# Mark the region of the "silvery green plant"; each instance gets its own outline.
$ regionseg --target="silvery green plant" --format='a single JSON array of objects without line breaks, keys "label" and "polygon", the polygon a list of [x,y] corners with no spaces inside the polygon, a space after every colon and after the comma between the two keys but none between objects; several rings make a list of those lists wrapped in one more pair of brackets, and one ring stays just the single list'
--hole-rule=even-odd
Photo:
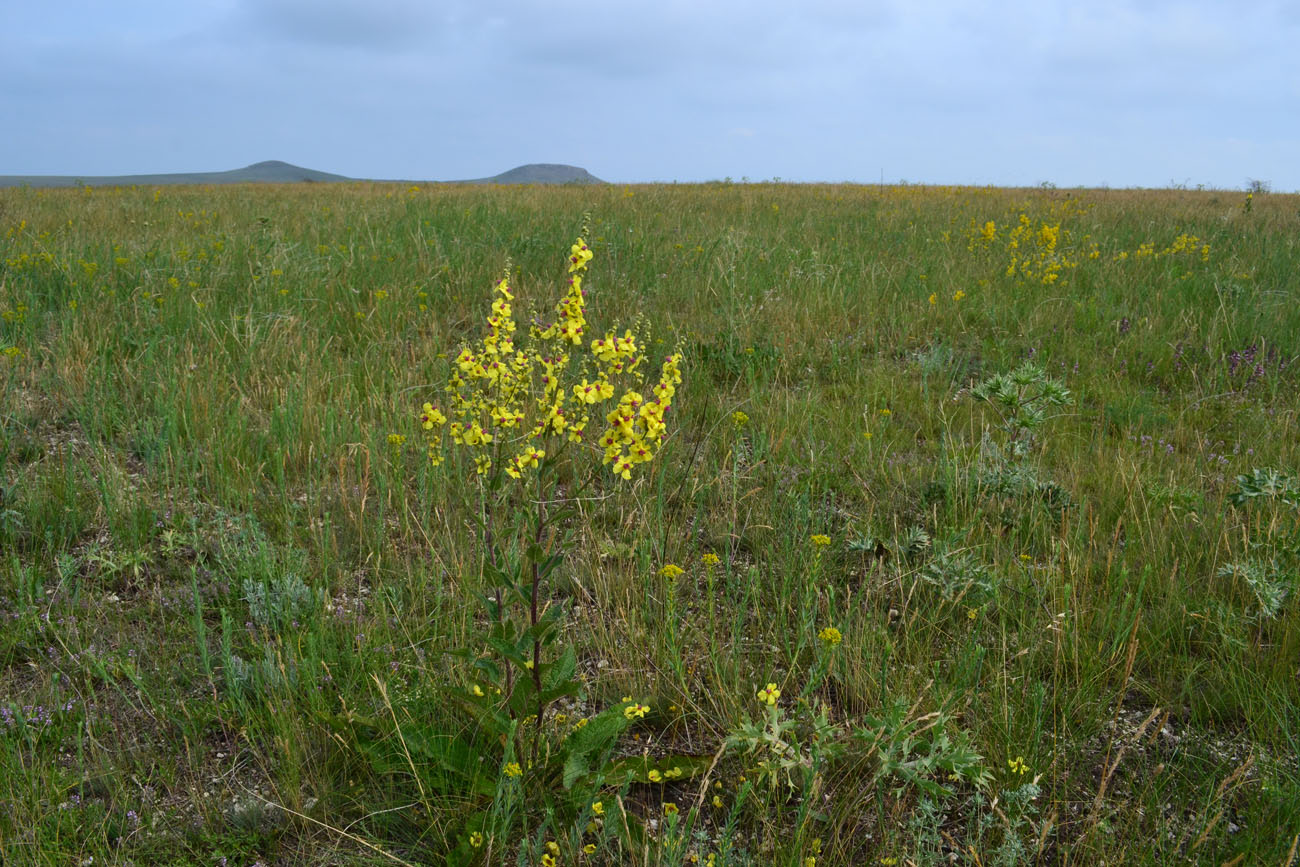
[{"label": "silvery green plant", "polygon": [[970,393],[975,400],[988,404],[998,416],[1007,439],[1006,446],[1013,457],[1021,457],[1027,454],[1032,444],[1034,432],[1052,417],[1051,410],[1071,403],[1071,394],[1061,382],[1048,376],[1045,368],[1032,361],[1027,361],[1009,373],[999,373],[972,387]]}]

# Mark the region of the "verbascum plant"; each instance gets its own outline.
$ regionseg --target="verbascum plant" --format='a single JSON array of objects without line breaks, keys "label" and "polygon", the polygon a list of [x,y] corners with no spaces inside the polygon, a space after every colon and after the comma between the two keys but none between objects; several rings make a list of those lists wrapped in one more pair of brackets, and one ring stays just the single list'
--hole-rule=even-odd
[{"label": "verbascum plant", "polygon": [[[450,687],[449,696],[477,721],[476,727],[423,756],[443,779],[456,778],[469,811],[459,823],[459,853],[469,860],[490,860],[523,843],[522,831],[536,819],[574,831],[562,843],[605,846],[609,837],[589,831],[600,824],[589,809],[605,788],[653,781],[653,774],[695,775],[701,760],[686,756],[662,759],[611,760],[617,738],[653,709],[630,696],[584,719],[552,711],[557,698],[584,696],[573,646],[556,647],[567,606],[546,585],[571,546],[567,533],[574,502],[603,477],[609,485],[627,482],[659,454],[668,438],[667,415],[681,379],[682,355],[674,351],[660,362],[657,377],[649,377],[644,328],[591,331],[582,281],[594,254],[581,237],[571,246],[565,294],[547,318],[535,317],[521,328],[508,270],[495,286],[483,338],[461,347],[453,362],[442,405],[425,402],[419,415],[431,463],[463,474],[477,490],[483,593],[489,623],[482,645],[453,652],[468,663],[465,682]],[[402,731],[404,743],[433,742],[410,731]]]}]

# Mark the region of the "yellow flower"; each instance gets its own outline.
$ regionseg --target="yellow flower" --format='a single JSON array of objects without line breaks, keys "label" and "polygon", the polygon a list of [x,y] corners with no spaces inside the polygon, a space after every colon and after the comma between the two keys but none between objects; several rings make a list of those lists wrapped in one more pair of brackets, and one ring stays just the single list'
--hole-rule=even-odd
[{"label": "yellow flower", "polygon": [[480,685],[474,683],[469,689],[471,694],[477,697],[481,697],[485,694]]},{"label": "yellow flower", "polygon": [[934,306],[937,302],[937,293],[931,293],[928,298],[929,304]]},{"label": "yellow flower", "polygon": [[742,428],[749,422],[749,418],[747,414],[742,411],[736,410],[732,415],[733,424],[737,429]]},{"label": "yellow flower", "polygon": [[597,845],[589,843],[583,847],[583,852],[588,855],[596,854],[597,849]]},{"label": "yellow flower", "polygon": [[676,816],[679,812],[678,806],[673,802],[666,802],[663,808],[666,816]]},{"label": "yellow flower", "polygon": [[715,553],[709,552],[702,555],[701,559],[703,564],[707,567],[717,567],[720,563],[720,557]]},{"label": "yellow flower", "polygon": [[953,298],[954,301],[960,301],[967,295],[964,291],[959,289],[954,295]]},{"label": "yellow flower", "polygon": [[558,844],[554,841],[547,841],[545,847],[548,851],[548,852],[554,856],[558,856],[560,851]]},{"label": "yellow flower", "polygon": [[542,855],[540,863],[544,867],[555,867],[556,863],[555,857],[549,853]]},{"label": "yellow flower", "polygon": [[642,718],[649,712],[650,707],[635,702],[624,708],[623,712],[626,719],[632,721]]},{"label": "yellow flower", "polygon": [[592,813],[597,816],[603,816],[604,814],[603,801],[596,801],[591,804]]},{"label": "yellow flower", "polygon": [[505,765],[504,770],[505,775],[514,778],[522,776],[522,769],[519,763],[515,762],[510,762]]},{"label": "yellow flower", "polygon": [[828,646],[834,646],[839,645],[842,641],[842,634],[837,628],[828,626],[822,629],[818,634],[819,639]]},{"label": "yellow flower", "polygon": [[569,273],[586,269],[588,262],[592,259],[593,255],[582,238],[578,238],[571,248]]},{"label": "yellow flower", "polygon": [[723,801],[720,796],[714,795],[712,799],[712,803],[715,808],[723,808]]},{"label": "yellow flower", "polygon": [[830,536],[823,534],[815,534],[811,536],[811,541],[814,546],[818,548],[823,548],[829,546],[831,542]]},{"label": "yellow flower", "polygon": [[390,445],[396,448],[400,448],[405,442],[406,438],[404,435],[394,433],[388,435],[387,440]]},{"label": "yellow flower", "polygon": [[1013,759],[1008,759],[1008,766],[1012,773],[1023,775],[1029,771],[1029,768],[1021,755]]},{"label": "yellow flower", "polygon": [[684,570],[675,564],[669,563],[662,567],[659,571],[660,576],[672,581],[684,574]]},{"label": "yellow flower", "polygon": [[649,781],[656,783],[662,782],[663,776],[659,770],[655,769],[651,769],[648,773],[648,777]]},{"label": "yellow flower", "polygon": [[757,694],[758,700],[770,706],[775,706],[781,694],[775,683],[769,682],[764,688],[759,690]]},{"label": "yellow flower", "polygon": [[476,831],[471,833],[469,839],[470,845],[474,848],[480,848],[485,840],[481,832]]}]

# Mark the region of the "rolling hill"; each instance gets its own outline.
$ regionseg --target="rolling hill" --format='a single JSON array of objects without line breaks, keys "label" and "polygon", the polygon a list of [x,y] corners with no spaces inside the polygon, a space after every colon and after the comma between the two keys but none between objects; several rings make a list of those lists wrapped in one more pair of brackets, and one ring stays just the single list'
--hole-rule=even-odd
[{"label": "rolling hill", "polygon": [[[284,162],[272,160],[260,162],[235,170],[212,172],[124,175],[116,176],[50,175],[0,175],[0,187],[140,186],[185,184],[194,185],[256,183],[321,183],[365,181],[370,179],[353,178],[304,168]],[[582,168],[560,164],[526,164],[489,178],[448,182],[484,184],[585,184],[604,183]],[[405,180],[401,183],[423,183],[428,181]]]}]

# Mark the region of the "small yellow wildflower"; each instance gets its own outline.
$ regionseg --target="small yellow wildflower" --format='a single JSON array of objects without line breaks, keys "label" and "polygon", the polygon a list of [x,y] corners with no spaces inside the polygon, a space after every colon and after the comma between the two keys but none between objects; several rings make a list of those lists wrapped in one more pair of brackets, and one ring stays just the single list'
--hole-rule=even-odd
[{"label": "small yellow wildflower", "polygon": [[738,429],[743,428],[749,421],[748,415],[742,411],[736,410],[732,415],[733,426]]},{"label": "small yellow wildflower", "polygon": [[663,781],[663,775],[658,769],[651,769],[648,773],[648,778],[650,782],[658,783]]},{"label": "small yellow wildflower", "polygon": [[400,448],[405,442],[407,438],[403,435],[394,433],[388,435],[387,440],[388,443],[395,448]]},{"label": "small yellow wildflower", "polygon": [[522,769],[519,763],[515,762],[510,762],[505,765],[504,770],[505,775],[514,778],[522,776]]},{"label": "small yellow wildflower", "polygon": [[771,706],[775,706],[781,694],[775,683],[769,682],[764,688],[759,690],[757,694],[758,700]]},{"label": "small yellow wildflower", "polygon": [[684,570],[675,564],[669,563],[662,567],[659,571],[660,576],[672,581],[684,574]]},{"label": "small yellow wildflower", "polygon": [[843,635],[837,628],[828,626],[824,628],[818,633],[818,637],[822,642],[828,646],[838,646],[842,641]]},{"label": "small yellow wildflower", "polygon": [[715,808],[723,808],[723,801],[721,797],[715,794],[712,799],[712,803]]},{"label": "small yellow wildflower", "polygon": [[978,607],[970,607],[967,611],[967,620],[973,621],[977,619],[979,611]]},{"label": "small yellow wildflower", "polygon": [[603,801],[596,801],[591,804],[592,813],[597,816],[603,816],[604,814]]},{"label": "small yellow wildflower", "polygon": [[446,421],[446,417],[435,407],[431,403],[427,402],[423,404],[420,419],[423,429],[430,430],[436,425],[443,425]]},{"label": "small yellow wildflower", "polygon": [[676,803],[672,802],[666,802],[663,808],[666,816],[675,816],[679,814],[679,809]]},{"label": "small yellow wildflower", "polygon": [[484,838],[481,832],[475,831],[470,834],[469,839],[471,847],[476,848],[480,848],[484,842]]},{"label": "small yellow wildflower", "polygon": [[626,719],[632,721],[642,718],[649,712],[650,708],[649,706],[634,702],[623,709],[623,712]]},{"label": "small yellow wildflower", "polygon": [[822,548],[829,546],[831,542],[830,536],[823,534],[815,534],[811,536],[811,542],[815,547]]},{"label": "small yellow wildflower", "polygon": [[542,855],[540,863],[543,867],[555,867],[556,863],[555,857],[549,853],[547,853]]},{"label": "small yellow wildflower", "polygon": [[480,685],[474,684],[469,688],[469,692],[476,697],[480,697],[484,696],[484,692]]},{"label": "small yellow wildflower", "polygon": [[590,843],[583,846],[583,852],[588,855],[596,854],[597,849],[597,845]]},{"label": "small yellow wildflower", "polygon": [[720,557],[715,553],[709,552],[702,555],[701,560],[705,566],[710,568],[718,566],[720,563]]},{"label": "small yellow wildflower", "polygon": [[965,296],[966,298],[966,293],[962,290],[957,290],[953,296],[953,301],[961,301]]},{"label": "small yellow wildflower", "polygon": [[1008,766],[1011,772],[1016,774],[1023,775],[1029,771],[1029,768],[1021,755],[1013,759],[1008,759]]},{"label": "small yellow wildflower", "polygon": [[558,856],[560,852],[558,844],[554,841],[547,841],[545,847],[549,853],[554,856]]},{"label": "small yellow wildflower", "polygon": [[929,304],[934,306],[937,302],[937,293],[931,293],[928,298]]}]

